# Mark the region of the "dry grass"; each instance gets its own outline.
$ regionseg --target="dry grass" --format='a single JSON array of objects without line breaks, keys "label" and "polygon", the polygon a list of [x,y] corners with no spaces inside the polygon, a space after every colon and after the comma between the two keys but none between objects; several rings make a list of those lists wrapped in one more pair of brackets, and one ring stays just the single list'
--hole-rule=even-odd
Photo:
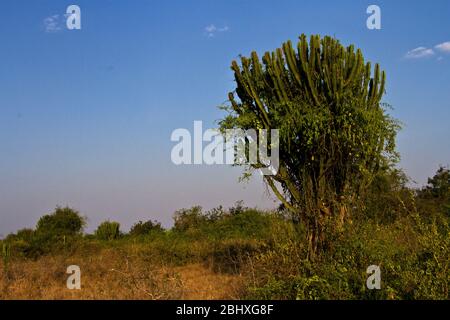
[{"label": "dry grass", "polygon": [[[27,260],[11,260],[7,274],[0,265],[0,299],[134,299],[238,299],[241,291],[243,280],[240,276],[219,274],[201,264],[191,264],[175,267],[149,262],[143,255],[131,254],[117,248],[115,249],[104,249],[99,252],[86,253],[69,256],[45,256],[35,261]],[[81,270],[81,290],[69,290],[66,286],[67,277],[66,270],[69,265],[78,265]]]}]

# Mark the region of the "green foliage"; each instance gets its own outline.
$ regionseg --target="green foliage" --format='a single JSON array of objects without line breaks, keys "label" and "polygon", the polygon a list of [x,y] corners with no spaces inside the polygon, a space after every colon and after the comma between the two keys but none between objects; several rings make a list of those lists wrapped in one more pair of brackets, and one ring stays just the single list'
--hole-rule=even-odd
[{"label": "green foliage", "polygon": [[164,230],[159,222],[149,220],[149,221],[144,222],[140,221],[139,222],[134,224],[130,230],[130,235],[133,236],[141,236],[150,235],[150,234],[163,232]]},{"label": "green foliage", "polygon": [[[344,232],[329,235],[330,241],[325,252],[321,253],[313,262],[307,259],[307,249],[304,243],[297,241],[303,231],[287,232],[282,236],[275,236],[268,250],[261,252],[253,258],[252,268],[249,272],[256,276],[248,291],[248,298],[259,299],[355,299],[449,299],[450,270],[450,230],[448,221],[443,212],[439,211],[440,203],[437,198],[427,200],[427,207],[435,212],[432,217],[415,205],[422,202],[421,196],[415,196],[414,190],[405,188],[405,176],[397,171],[378,177],[370,195],[371,201],[361,208],[365,213],[355,217],[352,224],[346,226]],[[366,288],[367,267],[374,264],[381,267],[381,290],[370,290]]]},{"label": "green foliage", "polygon": [[270,233],[272,224],[276,218],[272,215],[261,212],[255,209],[247,209],[239,214],[230,214],[225,216],[220,220],[215,223],[211,223],[205,231],[213,237],[217,239],[231,238],[250,239],[259,239],[266,238],[269,233]]},{"label": "green foliage", "polygon": [[428,185],[422,191],[422,195],[440,199],[450,199],[450,170],[441,166],[433,177],[428,179]]},{"label": "green foliage", "polygon": [[189,209],[182,209],[175,212],[174,217],[174,231],[181,232],[186,232],[190,231],[194,232],[197,229],[206,221],[206,217],[202,213],[202,209],[200,206],[196,206]]},{"label": "green foliage", "polygon": [[25,228],[25,229],[18,230],[16,234],[11,234],[6,237],[5,241],[9,241],[8,242],[17,240],[21,240],[27,242],[31,242],[35,236],[35,231],[32,229]]},{"label": "green foliage", "polygon": [[[237,86],[235,92],[228,95],[231,105],[228,109],[230,114],[220,122],[221,130],[233,128],[245,129],[280,129],[279,154],[279,170],[275,176],[264,176],[266,182],[286,208],[299,218],[308,228],[311,241],[317,244],[327,226],[346,221],[351,208],[363,201],[361,195],[378,173],[390,167],[398,158],[395,148],[395,139],[399,124],[386,113],[386,106],[381,103],[385,85],[385,74],[376,63],[372,74],[371,62],[365,62],[361,51],[353,46],[343,47],[336,38],[311,36],[309,43],[305,35],[301,35],[296,50],[289,41],[272,53],[266,52],[261,62],[256,52],[252,52],[250,59],[242,56],[240,65],[234,60],[232,66]],[[261,163],[250,165],[249,170],[261,167]]]},{"label": "green foliage", "polygon": [[[420,227],[415,219],[408,217],[386,226],[376,225],[373,221],[367,220],[349,228],[345,237],[334,239],[335,245],[313,263],[306,261],[306,252],[292,245],[286,246],[286,242],[276,243],[273,248],[256,256],[253,266],[252,274],[256,274],[255,285],[250,285],[247,298],[256,299],[412,299],[449,299],[450,233],[444,236],[436,232],[436,226],[427,224]],[[367,275],[366,270],[372,263],[381,267],[381,290],[369,290],[366,286]]]},{"label": "green foliage", "polygon": [[104,221],[106,222],[101,223],[96,230],[95,233],[96,238],[100,240],[108,240],[106,241],[116,240],[120,238],[122,234],[120,230],[120,223],[116,222]]},{"label": "green foliage", "polygon": [[49,241],[44,241],[42,237],[37,236],[34,230],[30,229],[21,229],[15,234],[11,234],[6,237],[5,242],[11,245],[12,250],[16,255],[24,257],[32,258],[36,258],[44,253],[49,251]]},{"label": "green foliage", "polygon": [[381,224],[391,223],[399,218],[409,214],[415,210],[413,198],[415,193],[407,187],[407,177],[401,170],[393,169],[378,173],[375,177],[372,183],[364,196],[365,202],[361,204],[358,211],[354,213],[353,219],[370,218]]},{"label": "green foliage", "polygon": [[24,248],[24,253],[27,255],[31,255],[36,257],[42,254],[65,249],[70,249],[81,238],[84,227],[86,223],[86,219],[77,211],[67,207],[57,207],[53,213],[44,216],[40,218],[33,233],[24,230],[20,236],[28,246]]},{"label": "green foliage", "polygon": [[440,213],[444,213],[449,223],[450,221],[450,172],[448,168],[440,167],[432,178],[428,178],[428,185],[418,191],[418,201],[417,205],[420,211],[425,212],[430,220],[438,218]]},{"label": "green foliage", "polygon": [[174,216],[174,232],[176,232],[192,238],[207,238],[212,240],[235,239],[261,239],[266,238],[271,231],[271,227],[275,220],[280,220],[274,214],[262,212],[255,209],[248,208],[243,206],[242,202],[238,201],[236,205],[226,210],[221,207],[216,208],[204,213],[201,207],[197,206],[187,209],[178,210]]},{"label": "green foliage", "polygon": [[[65,245],[62,241],[49,241],[39,232],[29,229],[23,229],[1,241],[4,265],[14,265],[15,259],[36,258],[43,254],[68,255],[77,250],[83,255],[101,255],[103,250],[119,251],[142,260],[146,265],[176,266],[201,263],[217,272],[238,275],[245,284],[241,298],[262,299],[449,299],[450,269],[450,232],[448,216],[443,210],[444,195],[434,196],[428,189],[438,184],[440,190],[446,186],[442,183],[432,183],[419,191],[407,187],[407,180],[401,171],[391,170],[378,174],[368,191],[366,204],[354,209],[351,223],[346,224],[341,232],[326,229],[329,241],[313,260],[309,259],[309,244],[304,240],[309,231],[304,225],[282,212],[266,212],[246,207],[240,202],[228,209],[217,207],[204,213],[200,207],[177,211],[174,217],[176,226],[164,233],[157,222],[138,222],[132,229],[131,235],[145,235],[121,237],[119,223],[106,221],[100,225],[94,235],[67,237]],[[370,290],[366,288],[367,267],[374,264],[381,267],[381,290]]]},{"label": "green foliage", "polygon": [[41,217],[38,222],[35,230],[31,229],[24,229],[20,230],[15,234],[8,235],[5,241],[11,245],[11,251],[18,256],[30,258],[37,258],[41,255],[63,250],[68,250],[74,247],[82,236],[82,231],[86,223],[85,218],[80,215],[78,211],[72,209],[67,207],[63,208],[57,207],[53,213]]},{"label": "green foliage", "polygon": [[82,231],[86,223],[84,218],[80,216],[79,212],[67,207],[63,208],[57,207],[53,213],[42,217],[39,220],[36,227],[36,233],[40,235],[48,236],[52,236],[63,237],[79,235]]}]

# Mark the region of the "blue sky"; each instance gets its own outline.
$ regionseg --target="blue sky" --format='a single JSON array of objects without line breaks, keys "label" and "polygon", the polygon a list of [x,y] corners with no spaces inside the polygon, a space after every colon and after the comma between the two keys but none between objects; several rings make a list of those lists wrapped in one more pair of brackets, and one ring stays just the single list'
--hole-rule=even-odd
[{"label": "blue sky", "polygon": [[[388,76],[386,101],[395,107],[391,113],[405,124],[399,136],[398,145],[402,158],[400,165],[421,186],[440,164],[449,165],[450,157],[450,49],[444,44],[450,40],[450,2],[446,0],[429,2],[391,1],[223,1],[63,1],[2,1],[0,13],[0,89],[0,233],[5,235],[20,228],[33,226],[39,217],[59,205],[73,206],[89,217],[90,230],[104,219],[119,220],[126,229],[137,220],[156,219],[169,226],[174,210],[198,204],[208,208],[221,204],[228,206],[241,199],[251,206],[270,207],[275,205],[258,177],[248,184],[238,184],[239,170],[223,166],[174,166],[170,160],[170,133],[177,128],[192,129],[194,120],[203,120],[205,126],[214,127],[214,122],[224,114],[215,107],[225,102],[228,93],[234,86],[229,63],[240,54],[248,55],[253,49],[261,53],[275,48],[288,39],[295,40],[300,33],[334,35],[345,44],[354,44],[362,49],[367,59],[381,64]],[[64,12],[71,3],[81,7],[82,30],[66,30]],[[366,29],[366,8],[371,4],[380,5],[382,15],[382,30]]]}]

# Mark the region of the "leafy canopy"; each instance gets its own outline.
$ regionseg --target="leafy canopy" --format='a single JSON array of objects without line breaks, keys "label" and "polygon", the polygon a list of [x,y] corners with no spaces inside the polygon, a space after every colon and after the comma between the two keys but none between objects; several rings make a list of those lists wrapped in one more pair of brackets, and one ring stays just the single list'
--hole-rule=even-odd
[{"label": "leafy canopy", "polygon": [[[277,175],[264,177],[266,182],[285,207],[300,216],[312,218],[311,224],[316,225],[320,215],[343,213],[360,198],[378,172],[386,169],[399,159],[395,149],[395,138],[400,124],[387,114],[387,105],[380,103],[385,89],[385,75],[377,63],[373,69],[370,62],[365,62],[361,50],[355,50],[353,45],[345,47],[335,38],[312,35],[308,41],[305,35],[301,35],[296,49],[289,40],[273,52],[266,52],[260,60],[256,52],[252,52],[251,57],[241,57],[240,64],[233,60],[232,67],[236,83],[236,90],[229,94],[230,106],[225,107],[229,113],[220,123],[221,129],[279,129],[280,137],[279,145],[280,165]],[[246,173],[259,168],[261,164],[248,165]]]}]

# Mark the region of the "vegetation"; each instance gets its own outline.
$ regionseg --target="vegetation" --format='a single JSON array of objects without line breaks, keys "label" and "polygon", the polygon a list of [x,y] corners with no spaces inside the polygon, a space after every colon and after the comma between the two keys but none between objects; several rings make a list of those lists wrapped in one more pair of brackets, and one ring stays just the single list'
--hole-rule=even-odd
[{"label": "vegetation", "polygon": [[[311,257],[325,244],[325,229],[343,230],[344,224],[351,221],[350,209],[363,203],[366,189],[378,174],[388,169],[396,162],[395,139],[399,124],[389,116],[381,102],[385,86],[385,73],[380,71],[379,65],[375,64],[373,75],[370,61],[365,63],[361,50],[355,50],[353,45],[344,48],[336,39],[329,37],[310,36],[309,44],[306,36],[302,35],[295,50],[290,40],[271,53],[265,52],[261,63],[256,52],[252,52],[251,58],[241,57],[241,66],[234,60],[232,64],[237,87],[235,93],[228,94],[232,106],[228,109],[230,113],[220,124],[222,129],[238,128],[246,130],[254,128],[267,130],[278,129],[280,137],[279,146],[279,169],[276,175],[265,175],[265,181],[287,210],[306,227]],[[258,163],[250,165],[249,170],[261,168],[264,164],[261,158]]]},{"label": "vegetation", "polygon": [[[53,259],[51,263],[56,278],[42,280],[41,288],[50,284],[57,287],[50,292],[64,294],[62,277],[68,264],[79,264],[90,270],[89,281],[95,284],[78,293],[84,298],[187,298],[316,299],[449,299],[450,267],[449,191],[448,169],[441,167],[426,187],[417,190],[409,188],[405,176],[400,172],[394,170],[376,178],[369,191],[367,201],[341,233],[328,232],[328,246],[311,261],[308,257],[308,243],[304,241],[308,229],[292,220],[288,210],[262,211],[246,207],[240,202],[230,209],[219,207],[205,212],[200,207],[178,210],[174,216],[174,227],[164,230],[158,222],[137,222],[128,233],[121,232],[119,223],[106,221],[99,226],[93,235],[78,235],[79,229],[54,227],[80,225],[60,221],[62,215],[71,221],[76,220],[73,214],[51,214],[60,223],[49,223],[48,236],[42,228],[43,222],[37,224],[36,230],[21,230],[2,241],[4,265],[0,277],[3,287],[0,297],[15,297],[35,292],[29,288],[19,293],[12,291],[15,283],[28,276],[27,269],[33,279],[48,275],[49,259]],[[366,288],[367,267],[373,264],[381,266],[382,290],[370,290]],[[43,240],[55,236],[57,240],[50,243]],[[64,212],[78,213],[76,211],[65,208]],[[29,277],[30,287],[35,282]],[[57,295],[37,298],[61,297]],[[207,290],[213,288],[217,295]],[[39,221],[50,221],[47,217]]]},{"label": "vegetation", "polygon": [[150,235],[154,233],[160,233],[164,231],[164,230],[159,222],[150,220],[145,222],[140,221],[132,226],[130,233],[131,236],[146,236]]},{"label": "vegetation", "polygon": [[[312,36],[309,43],[302,34],[296,52],[289,41],[274,52],[265,54],[261,63],[256,53],[232,65],[237,85],[236,92],[230,94],[230,115],[221,121],[221,128],[262,129],[280,129],[280,167],[276,176],[265,176],[265,181],[282,203],[278,210],[264,211],[246,207],[241,201],[227,210],[221,206],[205,212],[200,206],[175,211],[173,228],[165,229],[156,221],[136,222],[128,233],[121,231],[119,222],[104,221],[92,235],[83,234],[86,219],[73,209],[57,207],[53,213],[43,216],[34,229],[23,229],[1,241],[3,263],[0,270],[0,298],[119,298],[160,299],[192,298],[263,299],[449,299],[450,265],[450,170],[442,166],[422,189],[411,188],[405,174],[393,166],[396,160],[395,138],[399,125],[387,113],[381,101],[384,91],[385,75],[376,64],[372,75],[371,64],[365,62],[361,52],[352,46],[345,48],[334,38]],[[81,291],[69,294],[63,285],[66,267],[72,264],[80,265],[88,280]],[[381,290],[371,290],[366,287],[367,269],[372,264],[381,268]],[[261,162],[248,168],[247,174],[261,167]]]},{"label": "vegetation", "polygon": [[67,207],[57,207],[53,213],[41,217],[37,223],[35,230],[31,229],[24,229],[20,230],[15,234],[9,234],[5,241],[11,244],[21,256],[31,258],[36,258],[42,255],[63,249],[70,250],[82,237],[82,232],[86,223],[86,219],[79,214],[79,212]]},{"label": "vegetation", "polygon": [[95,237],[100,240],[115,240],[121,238],[120,223],[116,222],[105,221],[99,225],[95,232]]},{"label": "vegetation", "polygon": [[63,208],[57,207],[54,213],[41,217],[37,224],[36,229],[36,233],[51,236],[74,236],[79,235],[82,231],[85,225],[85,219],[78,214],[80,213],[67,207]]}]

